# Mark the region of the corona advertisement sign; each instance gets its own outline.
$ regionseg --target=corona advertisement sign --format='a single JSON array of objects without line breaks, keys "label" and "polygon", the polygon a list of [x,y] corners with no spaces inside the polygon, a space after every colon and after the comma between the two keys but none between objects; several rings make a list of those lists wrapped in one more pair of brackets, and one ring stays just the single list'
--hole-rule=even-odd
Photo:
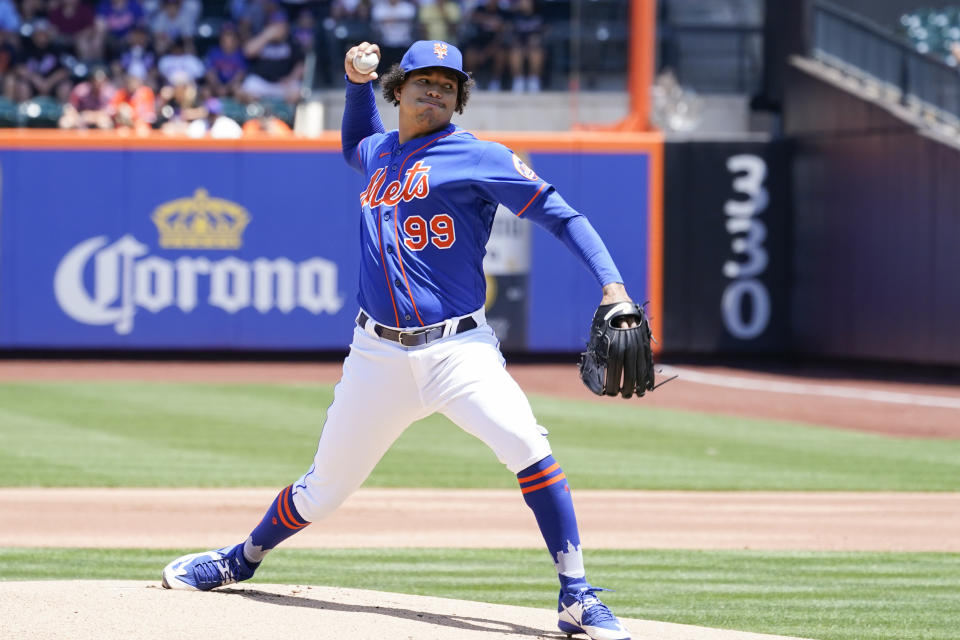
[{"label": "corona advertisement sign", "polygon": [[[0,134],[0,350],[342,351],[348,347],[355,325],[360,258],[360,197],[384,197],[344,162],[336,135],[319,139],[200,141],[167,138],[123,139],[55,132]],[[589,134],[570,142],[559,136],[515,136],[497,139],[516,152],[515,165],[520,175],[543,175],[574,208],[586,215],[606,243],[634,299],[658,301],[655,233],[657,199],[650,186],[659,165],[660,140],[611,137],[595,144]],[[494,222],[485,260],[488,318],[506,350],[539,352],[582,351],[586,329],[600,295],[600,285],[557,236],[501,208]],[[415,173],[409,184],[413,198],[418,188]]]}]

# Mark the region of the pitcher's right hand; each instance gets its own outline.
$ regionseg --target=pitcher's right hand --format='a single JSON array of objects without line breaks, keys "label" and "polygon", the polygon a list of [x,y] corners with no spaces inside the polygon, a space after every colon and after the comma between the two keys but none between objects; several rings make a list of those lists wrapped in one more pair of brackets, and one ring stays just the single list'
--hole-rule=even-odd
[{"label": "pitcher's right hand", "polygon": [[345,72],[349,80],[356,84],[362,84],[373,81],[379,77],[375,70],[366,74],[361,73],[353,66],[353,57],[367,53],[374,53],[380,58],[380,50],[378,45],[366,42],[362,42],[348,50],[345,57]]}]

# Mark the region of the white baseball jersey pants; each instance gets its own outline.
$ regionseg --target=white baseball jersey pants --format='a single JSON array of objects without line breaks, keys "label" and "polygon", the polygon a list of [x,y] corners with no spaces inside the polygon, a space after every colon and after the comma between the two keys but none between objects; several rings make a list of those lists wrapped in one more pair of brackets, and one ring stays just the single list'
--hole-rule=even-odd
[{"label": "white baseball jersey pants", "polygon": [[312,468],[294,484],[293,502],[302,517],[314,523],[332,512],[363,483],[383,455],[410,424],[438,411],[467,432],[485,442],[511,472],[516,473],[551,454],[546,429],[538,425],[526,396],[505,369],[497,338],[483,319],[482,310],[472,315],[480,326],[460,334],[448,336],[419,347],[406,348],[374,334],[371,321],[364,330],[357,326],[340,382],[335,387],[333,404],[329,407]]}]

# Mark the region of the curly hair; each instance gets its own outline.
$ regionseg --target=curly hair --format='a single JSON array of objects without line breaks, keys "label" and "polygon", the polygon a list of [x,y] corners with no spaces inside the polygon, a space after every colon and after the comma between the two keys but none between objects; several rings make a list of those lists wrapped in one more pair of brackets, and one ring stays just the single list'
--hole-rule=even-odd
[{"label": "curly hair", "polygon": [[[386,101],[396,106],[400,103],[395,96],[395,89],[401,86],[407,78],[407,74],[403,71],[398,63],[395,63],[386,73],[380,76],[380,82],[383,96]],[[470,95],[470,90],[475,85],[473,78],[469,78],[465,81],[460,78],[458,85],[457,98],[455,108],[456,112],[462,114]]]}]

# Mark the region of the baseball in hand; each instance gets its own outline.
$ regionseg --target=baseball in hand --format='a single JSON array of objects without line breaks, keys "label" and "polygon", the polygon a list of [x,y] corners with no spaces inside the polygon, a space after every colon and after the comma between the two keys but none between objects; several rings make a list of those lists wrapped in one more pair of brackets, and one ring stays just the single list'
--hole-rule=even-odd
[{"label": "baseball in hand", "polygon": [[368,52],[369,53],[358,54],[353,57],[353,66],[359,73],[368,74],[372,72],[377,68],[380,59],[376,53]]}]

